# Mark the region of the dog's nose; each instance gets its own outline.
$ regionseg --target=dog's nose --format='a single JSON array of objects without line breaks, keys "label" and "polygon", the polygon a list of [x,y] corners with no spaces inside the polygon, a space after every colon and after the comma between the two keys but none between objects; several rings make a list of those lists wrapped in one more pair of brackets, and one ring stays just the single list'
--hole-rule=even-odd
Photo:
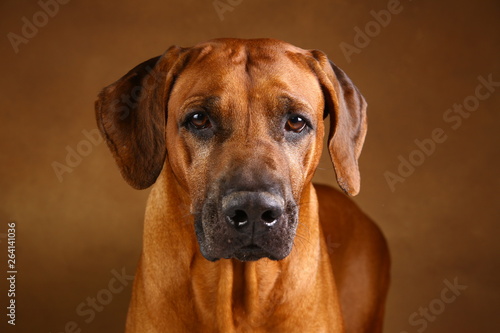
[{"label": "dog's nose", "polygon": [[268,192],[253,192],[241,191],[239,192],[234,192],[224,197],[222,201],[222,211],[226,218],[227,222],[237,230],[243,233],[251,233],[255,235],[266,231],[278,224],[279,219],[283,213],[284,209],[284,201],[280,196],[272,194]]}]

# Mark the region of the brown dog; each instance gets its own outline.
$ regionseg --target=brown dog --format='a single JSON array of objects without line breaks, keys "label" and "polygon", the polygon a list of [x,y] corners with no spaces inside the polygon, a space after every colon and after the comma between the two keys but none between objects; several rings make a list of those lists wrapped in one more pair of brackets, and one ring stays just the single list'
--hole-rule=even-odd
[{"label": "brown dog", "polygon": [[277,40],[263,39],[255,40],[219,39],[188,48],[172,47],[163,55],[140,64],[119,80],[102,91],[96,104],[97,122],[125,178],[133,187],[141,189],[154,185],[148,201],[145,219],[143,252],[135,280],[127,323],[128,332],[381,332],[385,299],[389,281],[389,257],[386,243],[379,229],[345,196],[326,186],[312,185],[311,181],[322,151],[324,131],[323,119],[330,115],[329,149],[340,186],[347,194],[354,195],[359,192],[360,180],[357,160],[366,134],[366,102],[349,78],[320,51],[307,51]]}]

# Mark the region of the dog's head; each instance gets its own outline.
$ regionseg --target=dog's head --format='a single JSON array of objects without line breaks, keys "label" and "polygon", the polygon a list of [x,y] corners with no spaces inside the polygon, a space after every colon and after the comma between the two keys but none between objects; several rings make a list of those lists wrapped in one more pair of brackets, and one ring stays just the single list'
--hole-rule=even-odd
[{"label": "dog's head", "polygon": [[302,191],[310,183],[320,158],[324,132],[323,118],[330,115],[329,149],[339,184],[346,193],[353,195],[359,192],[360,180],[357,162],[366,132],[366,102],[349,78],[321,52],[304,50],[280,41],[267,39],[251,40],[219,39],[188,48],[172,47],[163,55],[140,64],[119,80],[102,91],[96,104],[97,122],[126,180],[135,188],[142,189],[153,184],[167,162],[180,186],[188,192],[198,240],[202,254],[208,259],[235,258],[242,260],[256,260],[263,257],[280,260],[290,253],[294,240]]}]

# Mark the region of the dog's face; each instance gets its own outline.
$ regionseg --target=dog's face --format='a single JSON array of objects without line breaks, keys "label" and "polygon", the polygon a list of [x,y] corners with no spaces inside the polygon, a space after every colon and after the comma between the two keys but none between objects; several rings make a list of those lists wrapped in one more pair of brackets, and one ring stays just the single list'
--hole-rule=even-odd
[{"label": "dog's face", "polygon": [[298,221],[298,205],[304,184],[310,180],[319,160],[319,153],[322,149],[324,104],[321,89],[317,79],[307,66],[295,53],[287,54],[287,49],[271,52],[265,49],[270,45],[254,45],[231,44],[207,45],[195,51],[195,55],[176,80],[168,104],[167,139],[167,157],[176,176],[187,189],[192,199],[191,209],[195,217],[195,227],[201,251],[208,260],[233,257],[241,260],[254,260],[263,257],[282,260],[291,250]]},{"label": "dog's face", "polygon": [[[118,82],[104,90],[97,105],[98,121],[119,164],[126,179],[136,187],[142,188],[151,184],[151,173],[159,172],[156,160],[164,160],[164,152],[157,147],[166,146],[166,160],[179,183],[189,193],[191,210],[194,216],[196,233],[202,254],[209,260],[224,258],[234,258],[245,261],[266,257],[276,260],[286,258],[292,248],[298,221],[301,194],[306,185],[310,182],[320,157],[324,132],[323,117],[331,113],[332,129],[330,136],[330,149],[340,184],[348,192],[355,194],[359,185],[357,170],[357,159],[366,129],[364,121],[365,102],[344,73],[327,63],[326,57],[317,51],[306,51],[276,40],[217,40],[187,49],[171,49],[159,60],[150,60],[150,65],[154,63],[154,72],[144,73],[144,68],[134,69]],[[142,90],[136,93],[138,101],[131,110],[124,109],[124,103],[117,103],[109,98],[121,90],[131,90],[137,81]],[[151,128],[134,135],[145,137],[147,142],[135,147],[138,141],[122,143],[127,137],[116,123],[120,121],[122,128],[135,133],[137,126],[146,126],[150,117],[155,117]],[[157,128],[162,126],[163,141],[157,137]],[[155,154],[145,167],[147,158],[144,154]],[[168,119],[166,123],[160,124],[162,115]],[[343,143],[351,149],[337,149]],[[136,150],[141,151],[139,156],[134,156]],[[334,140],[333,135],[336,130],[338,138]],[[131,154],[134,161],[127,162]],[[114,111],[114,117],[106,116]]]}]

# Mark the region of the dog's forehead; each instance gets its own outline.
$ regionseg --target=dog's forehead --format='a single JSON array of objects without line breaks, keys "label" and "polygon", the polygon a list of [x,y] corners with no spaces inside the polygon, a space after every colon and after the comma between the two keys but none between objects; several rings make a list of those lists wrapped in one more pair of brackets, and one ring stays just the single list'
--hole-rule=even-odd
[{"label": "dog's forehead", "polygon": [[304,54],[309,54],[309,51],[300,48],[286,42],[274,39],[236,39],[224,38],[222,39],[216,39],[201,43],[194,46],[189,49],[196,50],[204,50],[204,54],[214,53],[218,55],[225,54],[227,58],[233,58],[237,60],[242,54],[250,55],[256,58],[272,60],[273,58],[278,57],[287,52],[299,53]]},{"label": "dog's forehead", "polygon": [[[311,57],[310,52],[284,42],[271,39],[243,40],[237,39],[219,39],[197,45],[186,50],[189,54],[189,61],[176,82],[175,99],[187,100],[194,96],[219,96],[229,99],[233,96],[245,96],[262,101],[266,99],[274,99],[285,94],[289,94],[312,104],[316,104],[320,99],[321,91],[318,81],[307,62],[307,57]],[[318,105],[311,105],[313,109]]]},{"label": "dog's forehead", "polygon": [[263,70],[269,73],[283,71],[284,73],[296,70],[308,70],[308,66],[305,60],[305,56],[310,56],[308,51],[299,48],[287,43],[281,41],[270,39],[257,39],[253,40],[231,39],[219,39],[204,43],[193,47],[188,50],[192,55],[189,67],[196,69],[202,69],[220,70],[228,72],[232,70],[237,71],[243,71],[250,75]]}]

